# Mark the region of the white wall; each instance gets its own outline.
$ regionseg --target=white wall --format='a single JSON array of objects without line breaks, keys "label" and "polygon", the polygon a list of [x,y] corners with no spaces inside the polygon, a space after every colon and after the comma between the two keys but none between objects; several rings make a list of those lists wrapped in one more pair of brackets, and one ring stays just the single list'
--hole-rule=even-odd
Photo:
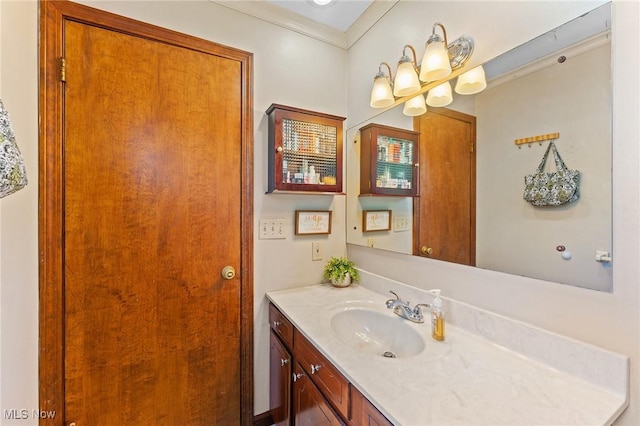
[{"label": "white wall", "polygon": [[[363,269],[422,288],[440,287],[450,297],[602,347],[630,356],[631,374],[631,405],[619,419],[618,424],[637,425],[640,421],[640,314],[640,170],[639,127],[637,118],[640,114],[639,99],[639,51],[640,7],[637,1],[614,1],[613,6],[613,25],[612,38],[613,60],[613,250],[616,254],[613,293],[602,292],[399,254],[348,244],[348,254]],[[349,59],[349,117],[364,121],[372,112],[368,105],[368,92],[379,61],[392,61],[400,55],[399,45],[424,36],[424,17],[445,23],[451,34],[471,34],[484,49],[477,54],[483,59],[489,59],[509,47],[514,47],[575,17],[594,7],[583,2],[495,3],[456,3],[456,9],[446,10],[451,3],[436,3],[431,10],[432,3],[414,2],[401,3],[386,16],[394,15],[393,23],[383,20],[351,49]],[[365,53],[373,43],[377,45],[375,56]],[[396,32],[395,22],[404,22]],[[458,12],[464,7],[468,8],[464,15]]]}]

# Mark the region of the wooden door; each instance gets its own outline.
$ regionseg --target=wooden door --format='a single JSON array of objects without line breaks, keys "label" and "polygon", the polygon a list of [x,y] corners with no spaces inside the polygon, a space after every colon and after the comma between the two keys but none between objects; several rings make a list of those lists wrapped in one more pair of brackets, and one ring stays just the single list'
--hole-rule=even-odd
[{"label": "wooden door", "polygon": [[446,261],[470,265],[475,265],[475,171],[476,167],[475,152],[476,118],[472,116],[447,109],[433,109],[414,119],[414,129],[420,133],[420,196],[414,199],[414,231],[413,254]]},{"label": "wooden door", "polygon": [[[43,73],[44,119],[42,132],[41,197],[44,215],[41,221],[41,308],[41,406],[58,412],[52,424],[101,425],[129,424],[206,425],[250,424],[252,415],[252,372],[251,211],[250,98],[250,54],[244,53],[66,2],[44,3]],[[64,58],[64,77],[58,73],[56,53]],[[220,273],[226,265],[238,272],[227,279]]]}]

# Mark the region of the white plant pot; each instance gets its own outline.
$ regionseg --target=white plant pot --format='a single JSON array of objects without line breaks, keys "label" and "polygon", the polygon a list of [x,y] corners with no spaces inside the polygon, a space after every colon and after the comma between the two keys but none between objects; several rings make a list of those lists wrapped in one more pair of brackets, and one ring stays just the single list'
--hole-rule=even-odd
[{"label": "white plant pot", "polygon": [[332,285],[336,287],[348,287],[351,283],[352,279],[349,273],[345,273],[345,274],[342,281],[339,281],[333,278],[331,280]]}]

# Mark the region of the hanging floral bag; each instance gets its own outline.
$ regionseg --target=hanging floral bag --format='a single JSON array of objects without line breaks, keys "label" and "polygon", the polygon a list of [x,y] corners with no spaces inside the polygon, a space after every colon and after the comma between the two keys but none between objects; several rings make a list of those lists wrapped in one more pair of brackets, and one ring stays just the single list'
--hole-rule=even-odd
[{"label": "hanging floral bag", "polygon": [[15,139],[11,126],[8,113],[0,99],[0,198],[4,197],[25,187],[28,182],[24,162],[17,145]]}]

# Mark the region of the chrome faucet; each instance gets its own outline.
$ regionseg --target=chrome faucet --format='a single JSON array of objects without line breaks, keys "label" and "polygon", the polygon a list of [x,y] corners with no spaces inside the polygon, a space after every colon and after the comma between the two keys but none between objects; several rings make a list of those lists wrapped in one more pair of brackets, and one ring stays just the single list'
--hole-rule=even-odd
[{"label": "chrome faucet", "polygon": [[397,299],[390,299],[385,302],[387,309],[393,309],[394,313],[404,318],[416,323],[424,323],[424,316],[422,312],[421,307],[431,308],[432,307],[428,304],[421,303],[416,305],[412,308],[409,302],[402,301],[396,293],[390,290],[389,292],[394,295]]}]

